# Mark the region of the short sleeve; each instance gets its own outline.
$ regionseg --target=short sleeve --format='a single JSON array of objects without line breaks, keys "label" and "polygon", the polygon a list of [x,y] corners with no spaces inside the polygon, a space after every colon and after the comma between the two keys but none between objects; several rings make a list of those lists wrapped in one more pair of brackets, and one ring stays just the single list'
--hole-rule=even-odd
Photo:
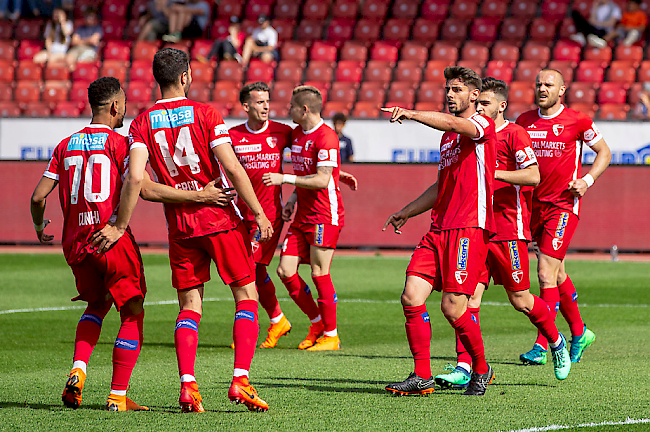
[{"label": "short sleeve", "polygon": [[486,134],[490,127],[494,129],[493,124],[485,117],[477,113],[474,114],[468,119],[474,124],[477,129],[479,136],[471,139],[475,140],[473,141],[478,141],[482,139]]},{"label": "short sleeve", "polygon": [[590,147],[600,141],[603,137],[591,118],[583,114],[579,118],[578,124],[579,128],[579,139],[581,140]]},{"label": "short sleeve", "polygon": [[45,171],[43,176],[51,179],[57,181],[59,180],[59,168],[61,161],[61,150],[63,142],[56,147]]},{"label": "short sleeve", "polygon": [[276,30],[272,28],[269,28],[271,31],[268,32],[268,46],[272,47],[276,47],[278,42],[278,34]]},{"label": "short sleeve", "polygon": [[223,144],[231,144],[231,140],[228,129],[225,124],[221,115],[213,108],[209,106],[206,116],[207,126],[209,133],[209,138],[210,148],[213,148]]},{"label": "short sleeve", "polygon": [[128,139],[129,149],[140,148],[146,148],[145,140],[142,135],[141,120],[141,116],[138,116],[131,124],[129,130]]},{"label": "short sleeve", "polygon": [[514,143],[515,158],[518,168],[522,169],[537,163],[537,160],[534,152],[532,148],[532,143],[529,134],[522,128],[517,128],[517,131],[514,135],[515,142]]},{"label": "short sleeve", "polygon": [[334,132],[325,134],[315,143],[317,159],[316,167],[337,167],[338,165],[339,143],[338,138]]}]

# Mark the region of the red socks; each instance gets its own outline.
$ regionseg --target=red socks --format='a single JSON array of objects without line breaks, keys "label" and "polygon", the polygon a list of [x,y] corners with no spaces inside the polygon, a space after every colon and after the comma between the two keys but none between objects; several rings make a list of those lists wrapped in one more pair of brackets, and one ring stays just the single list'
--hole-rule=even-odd
[{"label": "red socks", "polygon": [[254,354],[259,334],[258,311],[258,303],[254,300],[243,300],[236,302],[236,311],[234,321],[233,331],[235,347],[234,366],[235,369],[249,371]]},{"label": "red socks", "polygon": [[271,319],[279,316],[282,312],[275,293],[275,287],[267,272],[266,265],[258,264],[256,268],[256,285],[259,296],[259,302]]},{"label": "red socks", "polygon": [[123,319],[113,350],[113,373],[111,386],[111,390],[127,391],[131,374],[138,358],[143,340],[143,323],[144,311],[137,315],[127,317]]},{"label": "red socks", "polygon": [[330,332],[337,329],[337,297],[333,283],[329,274],[320,276],[312,277],[313,280],[319,295],[318,300],[318,304],[324,327],[324,332]]},{"label": "red socks", "polygon": [[194,376],[195,361],[198,345],[198,331],[201,315],[195,311],[189,310],[181,310],[178,315],[174,336],[175,346],[179,372],[179,376],[188,375]]},{"label": "red socks", "polygon": [[583,334],[584,328],[584,324],[580,314],[577,302],[578,295],[572,282],[568,275],[566,279],[558,288],[560,299],[560,310],[569,325],[571,332],[573,336],[579,336]]},{"label": "red socks", "polygon": [[307,315],[310,320],[316,319],[320,314],[319,309],[311,294],[311,292],[306,284],[297,273],[287,278],[280,278],[286,287],[290,296],[302,311]]},{"label": "red socks", "polygon": [[[456,345],[457,359],[457,363],[465,363],[469,365],[473,364],[471,356],[463,344],[457,333],[456,335]],[[480,327],[480,323],[479,316],[480,308],[468,308],[468,310],[475,321]]]},{"label": "red socks", "polygon": [[[556,318],[559,307],[560,297],[559,292],[557,287],[546,288],[540,289],[540,295],[541,299],[545,301],[548,307],[550,314],[550,319],[554,324]],[[541,345],[544,349],[548,350],[548,342],[545,336],[538,330],[538,335],[535,343]]]},{"label": "red socks", "polygon": [[420,378],[429,379],[432,375],[431,370],[430,359],[431,326],[429,316],[425,305],[419,306],[403,306],[404,314],[406,318],[405,328],[408,341],[414,359],[415,367],[414,371]]},{"label": "red socks", "polygon": [[100,336],[102,323],[105,316],[109,309],[102,311],[94,310],[87,308],[84,312],[79,321],[76,331],[74,356],[72,361],[82,361],[87,364]]},{"label": "red socks", "polygon": [[539,297],[533,294],[534,300],[534,305],[530,313],[527,315],[530,321],[536,326],[543,337],[548,341],[554,342],[558,340],[559,336],[559,333],[554,320],[551,315],[547,303]]},{"label": "red socks", "polygon": [[456,333],[471,356],[472,360],[472,368],[475,373],[482,374],[489,372],[485,357],[483,341],[479,324],[475,322],[469,309],[464,314],[454,322],[450,322]]}]

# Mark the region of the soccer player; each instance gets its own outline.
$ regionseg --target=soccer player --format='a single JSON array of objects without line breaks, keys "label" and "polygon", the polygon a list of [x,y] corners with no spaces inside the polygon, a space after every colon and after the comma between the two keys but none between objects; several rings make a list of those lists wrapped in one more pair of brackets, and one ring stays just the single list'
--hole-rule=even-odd
[{"label": "soccer player", "polygon": [[[554,319],[559,309],[569,325],[572,334],[570,356],[573,363],[579,362],[584,351],[595,339],[594,333],[585,326],[578,308],[576,288],[566,273],[564,259],[572,237],[577,227],[580,213],[580,200],[607,167],[611,159],[611,153],[600,132],[588,116],[564,106],[560,99],[566,89],[561,72],[545,68],[537,75],[535,87],[536,104],[540,108],[522,114],[517,121],[530,135],[539,166],[541,182],[533,194],[531,228],[533,241],[538,251],[538,275],[540,286],[540,297],[548,304]],[[520,356],[522,362],[533,365],[546,363],[547,338],[540,331],[532,349]],[[580,179],[582,150],[582,143],[586,144],[597,154],[588,173]]]},{"label": "soccer player", "polygon": [[[481,298],[491,276],[495,284],[503,285],[513,306],[528,317],[533,324],[551,341],[555,373],[557,379],[565,379],[570,371],[571,365],[565,339],[558,330],[545,302],[540,298],[530,293],[529,264],[527,243],[531,241],[530,226],[530,206],[533,187],[539,184],[540,176],[535,155],[531,147],[530,137],[521,126],[511,123],[504,118],[504,113],[507,108],[508,88],[504,81],[490,77],[482,79],[482,90],[477,103],[477,112],[495,120],[497,140],[497,159],[495,175],[493,207],[496,225],[496,235],[490,238],[486,267],[481,279],[468,303],[469,310],[480,326],[479,313]],[[471,358],[458,337],[456,341],[458,364],[451,373],[435,376],[436,383],[444,388],[464,388],[469,384]]]},{"label": "soccer player", "polygon": [[[201,317],[204,283],[210,280],[210,261],[213,260],[224,283],[230,285],[236,304],[234,325],[235,357],[233,379],[227,395],[231,401],[246,404],[249,410],[268,411],[268,404],[260,398],[249,381],[249,369],[255,350],[259,331],[257,296],[254,277],[254,266],[247,232],[235,207],[221,207],[192,204],[175,205],[167,204],[165,210],[169,231],[169,252],[173,286],[177,289],[180,308],[175,331],[175,344],[181,382],[179,402],[183,411],[204,412],[194,370],[198,339],[198,329]],[[217,176],[231,181],[241,198],[253,213],[260,232],[260,241],[267,241],[273,235],[273,228],[265,215],[248,178],[232,149],[229,134],[220,114],[208,105],[188,100],[186,96],[192,81],[188,55],[181,50],[166,48],[156,53],[153,63],[153,75],[160,87],[163,98],[133,121],[130,130],[130,168],[126,178],[116,225],[104,228],[97,240],[101,250],[120,237],[134,209],[147,158],[159,182],[176,188],[193,190],[198,189]]]},{"label": "soccer player", "polygon": [[[110,411],[148,410],[126,397],[130,377],[142,346],[143,304],[146,288],[139,249],[128,227],[111,249],[99,254],[91,244],[93,233],[114,219],[119,203],[122,180],[128,162],[128,144],[126,138],[112,130],[122,126],[126,109],[124,92],[117,78],[104,77],[92,82],[88,89],[88,98],[93,114],[91,125],[63,140],[56,148],[49,164],[32,196],[31,213],[38,239],[43,243],[51,242],[54,237],[43,232],[49,221],[44,219],[46,197],[59,185],[59,198],[64,216],[64,227],[62,239],[64,255],[74,274],[79,295],[72,300],[85,300],[88,304],[77,326],[73,365],[62,396],[63,403],[70,408],[78,408],[82,400],[82,392],[87,375],[87,364],[100,335],[103,319],[114,303],[120,313],[121,324],[113,351],[113,374],[110,393],[106,407]],[[143,197],[155,201],[183,202],[193,200],[210,202],[208,191],[190,192],[180,191],[151,182],[147,177],[144,182]],[[226,196],[222,205],[231,199]]]},{"label": "soccer player", "polygon": [[[313,351],[340,350],[340,340],[337,330],[337,296],[330,274],[330,268],[340,231],[344,224],[344,210],[339,184],[339,142],[336,133],[324,123],[320,116],[322,105],[322,96],[319,90],[310,86],[299,86],[294,89],[291,101],[290,114],[294,122],[298,124],[292,135],[292,159],[294,174],[282,174],[275,172],[268,172],[263,175],[263,182],[270,187],[280,186],[284,183],[295,185],[296,189],[283,209],[283,216],[287,221],[293,211],[297,201],[298,207],[294,220],[285,238],[277,272],[294,300],[311,321],[307,337],[299,344],[299,348]],[[318,292],[318,307],[314,302],[309,290],[297,273],[300,262],[311,264],[312,279]]]},{"label": "soccer player", "polygon": [[492,206],[494,173],[496,161],[496,139],[493,120],[477,113],[475,103],[481,91],[482,81],[475,71],[463,67],[447,67],[445,71],[447,104],[451,114],[407,110],[399,107],[381,109],[391,113],[391,123],[412,120],[445,132],[442,137],[438,181],[428,188],[420,197],[389,217],[384,225],[383,230],[392,224],[397,234],[408,219],[431,209],[432,226],[415,250],[406,272],[406,282],[401,298],[406,320],[406,334],[416,367],[405,381],[386,386],[387,391],[398,395],[425,394],[434,392],[434,379],[431,373],[430,356],[431,328],[425,302],[433,290],[442,291],[441,310],[471,355],[473,372],[465,395],[483,395],[496,374],[486,361],[480,328],[467,309],[468,299],[474,292],[487,257],[489,234],[496,232]]}]

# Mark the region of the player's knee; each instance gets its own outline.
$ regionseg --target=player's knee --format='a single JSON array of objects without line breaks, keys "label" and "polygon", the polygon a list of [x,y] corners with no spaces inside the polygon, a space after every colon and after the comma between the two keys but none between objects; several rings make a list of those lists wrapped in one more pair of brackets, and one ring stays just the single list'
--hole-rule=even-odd
[{"label": "player's knee", "polygon": [[131,299],[124,304],[120,310],[120,314],[122,318],[138,315],[144,311],[143,305],[144,301],[143,297],[139,296]]},{"label": "player's knee", "polygon": [[281,278],[287,278],[293,276],[296,272],[295,270],[284,267],[285,266],[280,265],[277,269],[277,275]]},{"label": "player's knee", "polygon": [[311,273],[312,280],[314,278],[325,276],[329,273],[322,268],[317,266],[312,266]]}]

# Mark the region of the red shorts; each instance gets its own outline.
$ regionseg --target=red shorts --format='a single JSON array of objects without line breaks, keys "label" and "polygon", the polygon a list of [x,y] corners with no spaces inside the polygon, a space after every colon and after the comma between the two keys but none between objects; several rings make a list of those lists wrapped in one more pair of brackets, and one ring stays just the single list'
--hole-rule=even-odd
[{"label": "red shorts", "polygon": [[529,268],[529,264],[527,242],[520,240],[515,241],[508,241],[490,242],[485,268],[482,272],[479,282],[484,283],[487,287],[491,276],[495,285],[503,285],[506,290],[511,291],[522,291],[530,288]]},{"label": "red shorts", "polygon": [[407,276],[414,275],[422,278],[433,285],[433,289],[439,291],[459,293],[473,295],[487,257],[489,232],[479,228],[464,228],[460,229],[437,231],[430,231],[424,236],[412,255],[410,262],[406,271]]},{"label": "red shorts", "polygon": [[532,210],[531,229],[533,241],[534,241],[542,254],[561,260],[565,258],[570,242],[578,225],[579,219],[573,212],[562,209],[552,204],[535,202],[534,201]]},{"label": "red shorts", "polygon": [[249,234],[254,262],[265,266],[269,265],[277,248],[284,223],[283,219],[277,219],[273,225],[274,232],[272,238],[265,242],[259,242],[259,234],[257,224],[253,221],[245,221],[244,223]]},{"label": "red shorts", "polygon": [[303,224],[294,222],[290,227],[283,243],[281,255],[295,256],[300,257],[301,263],[310,264],[310,246],[335,249],[341,231],[341,227],[327,224]]},{"label": "red shorts", "polygon": [[127,230],[111,249],[100,255],[88,253],[79,263],[70,266],[75,277],[77,290],[79,295],[71,300],[84,300],[90,304],[108,300],[108,293],[113,299],[118,310],[131,299],[137,297],[144,297],[146,293],[146,285],[142,260],[139,249],[131,232]]},{"label": "red shorts", "polygon": [[214,260],[218,272],[224,284],[239,287],[255,282],[254,272],[255,266],[252,256],[251,245],[246,228],[240,223],[237,227],[231,230],[194,238],[169,240],[169,254],[172,273],[172,285],[179,290],[192,288],[205,283],[210,280],[210,262]]}]

